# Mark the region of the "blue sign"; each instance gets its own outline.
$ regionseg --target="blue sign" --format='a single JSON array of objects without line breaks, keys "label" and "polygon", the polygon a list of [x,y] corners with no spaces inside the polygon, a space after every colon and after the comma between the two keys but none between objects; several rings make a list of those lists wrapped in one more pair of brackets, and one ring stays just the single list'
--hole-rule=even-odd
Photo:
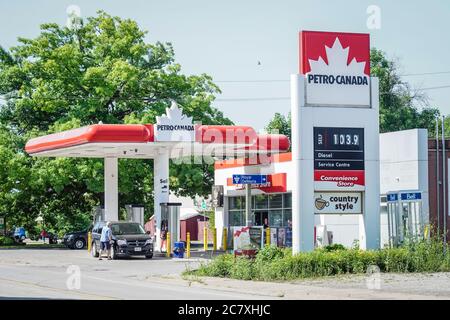
[{"label": "blue sign", "polygon": [[393,202],[398,201],[398,194],[387,194],[387,202]]},{"label": "blue sign", "polygon": [[401,193],[401,200],[421,200],[421,193],[419,192],[413,192],[409,193]]},{"label": "blue sign", "polygon": [[263,184],[267,183],[267,175],[254,175],[236,174],[238,175],[233,175],[232,178],[233,184]]}]

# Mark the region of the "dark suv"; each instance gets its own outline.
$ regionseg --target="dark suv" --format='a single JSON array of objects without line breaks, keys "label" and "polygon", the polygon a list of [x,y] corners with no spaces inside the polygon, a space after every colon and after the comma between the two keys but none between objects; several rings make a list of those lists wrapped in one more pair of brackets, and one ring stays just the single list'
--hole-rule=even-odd
[{"label": "dark suv", "polygon": [[88,240],[88,233],[92,228],[92,224],[90,227],[85,230],[66,233],[63,238],[63,242],[68,248],[75,249],[84,249],[87,244]]},{"label": "dark suv", "polygon": [[[119,257],[140,256],[144,256],[147,258],[153,258],[153,240],[151,236],[145,232],[144,228],[139,223],[123,221],[119,221],[117,222],[111,222],[111,228],[113,237],[113,243],[111,246],[111,255],[113,259],[117,259]],[[95,224],[92,230],[92,239],[91,252],[93,257],[98,257],[100,248],[100,240],[102,229],[107,223],[103,221]]]}]

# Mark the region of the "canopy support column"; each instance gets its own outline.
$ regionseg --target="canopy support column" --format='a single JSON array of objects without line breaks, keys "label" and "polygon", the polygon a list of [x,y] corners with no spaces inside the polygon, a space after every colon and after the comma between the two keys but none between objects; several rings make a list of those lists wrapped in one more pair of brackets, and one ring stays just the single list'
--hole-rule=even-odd
[{"label": "canopy support column", "polygon": [[311,117],[310,123],[312,123],[312,117],[304,111],[305,102],[304,79],[302,75],[295,74],[291,76],[291,110],[292,132],[292,160],[294,168],[294,183],[292,189],[292,244],[293,254],[301,252],[306,252],[314,250],[314,233],[315,219],[313,203],[314,195],[314,176],[313,178],[314,167],[312,155],[307,152],[313,147],[309,144],[313,142],[312,129],[301,125],[309,120],[302,120],[301,118]]},{"label": "canopy support column", "polygon": [[118,158],[104,158],[104,191],[105,213],[105,221],[119,221],[118,208]]},{"label": "canopy support column", "polygon": [[161,203],[165,203],[169,202],[169,151],[165,148],[158,149],[158,153],[154,159],[154,214],[156,230],[156,246],[155,250],[160,252],[161,244],[161,240],[160,236],[161,226],[162,219],[168,219],[168,217],[161,217]]}]

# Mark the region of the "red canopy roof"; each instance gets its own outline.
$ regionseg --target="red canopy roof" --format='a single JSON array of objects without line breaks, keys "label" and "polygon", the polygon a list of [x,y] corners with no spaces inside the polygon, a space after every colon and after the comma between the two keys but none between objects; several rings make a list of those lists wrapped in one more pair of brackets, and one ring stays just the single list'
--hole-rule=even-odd
[{"label": "red canopy roof", "polygon": [[[130,157],[134,155],[126,152],[131,148],[135,148],[135,155],[142,158],[154,157],[152,148],[164,146],[169,147],[186,147],[186,143],[172,142],[161,142],[155,141],[154,124],[143,124],[97,124],[40,137],[29,140],[25,147],[27,153],[38,156],[99,157],[112,153],[118,154],[125,157]],[[290,143],[287,137],[283,135],[258,135],[253,128],[246,126],[195,125],[195,143],[202,145],[214,145],[212,150],[217,153],[232,150],[244,153],[275,153],[288,151]],[[141,149],[140,154],[137,148]]]}]

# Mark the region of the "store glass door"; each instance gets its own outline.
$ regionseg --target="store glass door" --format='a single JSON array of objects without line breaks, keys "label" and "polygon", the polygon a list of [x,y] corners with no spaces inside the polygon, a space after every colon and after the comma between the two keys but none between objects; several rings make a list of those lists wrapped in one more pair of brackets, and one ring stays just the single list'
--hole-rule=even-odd
[{"label": "store glass door", "polygon": [[266,211],[257,211],[255,212],[254,213],[254,225],[257,226],[268,226],[268,212]]}]

